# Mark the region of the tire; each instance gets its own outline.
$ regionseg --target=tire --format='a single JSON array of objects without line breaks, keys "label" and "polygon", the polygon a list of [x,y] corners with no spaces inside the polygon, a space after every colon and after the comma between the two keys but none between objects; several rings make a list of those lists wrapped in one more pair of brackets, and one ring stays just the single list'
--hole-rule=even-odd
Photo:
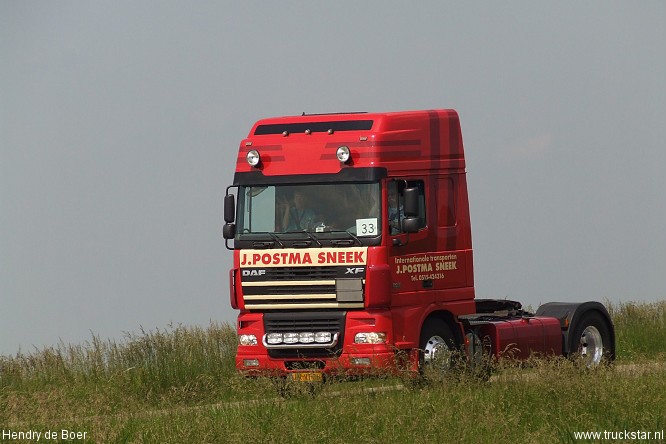
[{"label": "tire", "polygon": [[490,340],[487,336],[482,340],[479,336],[477,330],[471,330],[466,332],[466,350],[468,371],[473,378],[482,381],[488,381],[492,373],[494,362],[492,358]]},{"label": "tire", "polygon": [[431,372],[437,374],[445,374],[450,372],[454,366],[455,356],[457,349],[456,341],[452,331],[448,324],[440,319],[434,318],[430,318],[424,322],[421,333],[419,347],[419,371],[421,375],[427,372]]},{"label": "tire", "polygon": [[606,319],[597,311],[587,311],[576,324],[571,341],[571,353],[573,357],[580,360],[587,368],[592,368],[606,362],[610,362],[613,358],[614,354],[611,331]]}]

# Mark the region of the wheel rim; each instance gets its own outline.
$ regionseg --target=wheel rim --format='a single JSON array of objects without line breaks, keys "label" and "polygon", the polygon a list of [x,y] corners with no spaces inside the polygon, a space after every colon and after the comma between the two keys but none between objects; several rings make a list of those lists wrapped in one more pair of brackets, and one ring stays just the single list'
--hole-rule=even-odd
[{"label": "wheel rim", "polygon": [[442,369],[446,369],[450,367],[451,353],[448,346],[445,341],[441,336],[435,335],[427,340],[424,350],[424,362],[426,366],[437,366]]},{"label": "wheel rim", "polygon": [[603,355],[603,343],[601,334],[595,326],[588,326],[583,330],[580,341],[579,353],[588,367],[592,367],[597,365],[601,362]]}]

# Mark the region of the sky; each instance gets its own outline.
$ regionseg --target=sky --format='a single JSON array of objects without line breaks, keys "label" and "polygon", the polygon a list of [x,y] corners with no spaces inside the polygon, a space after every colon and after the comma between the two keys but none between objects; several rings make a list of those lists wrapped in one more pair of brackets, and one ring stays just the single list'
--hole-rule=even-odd
[{"label": "sky", "polygon": [[232,179],[238,145],[256,120],[266,117],[324,112],[455,108],[460,115],[467,162],[477,298],[511,298],[533,307],[548,301],[654,301],[666,299],[666,177],[666,1],[525,1],[489,2],[423,1],[250,2],[216,1],[0,1],[0,354],[28,353],[50,345],[90,342],[92,335],[119,341],[136,331],[234,321],[237,313],[230,308],[228,274],[232,259],[222,240],[222,198]]}]

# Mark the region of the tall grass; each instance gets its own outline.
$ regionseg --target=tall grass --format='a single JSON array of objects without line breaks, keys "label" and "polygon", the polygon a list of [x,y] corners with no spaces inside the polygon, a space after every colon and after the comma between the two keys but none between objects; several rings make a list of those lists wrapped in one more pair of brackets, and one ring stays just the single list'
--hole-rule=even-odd
[{"label": "tall grass", "polygon": [[124,411],[128,408],[139,409],[173,405],[189,405],[228,397],[234,382],[239,379],[234,373],[235,333],[230,325],[211,324],[207,329],[196,327],[171,326],[163,330],[147,331],[141,330],[141,334],[127,334],[123,342],[105,341],[96,336],[81,346],[62,344],[33,353],[0,358],[0,413],[0,425],[4,421],[15,421],[35,415],[67,416],[109,414]]},{"label": "tall grass", "polygon": [[[120,343],[94,337],[83,345],[61,345],[28,354],[0,357],[0,429],[70,430],[89,431],[87,442],[486,442],[574,442],[573,432],[634,429],[653,430],[666,429],[666,324],[666,302],[650,304],[625,303],[608,307],[616,325],[619,365],[590,371],[563,359],[533,362],[527,370],[502,369],[490,383],[464,377],[442,381],[417,390],[360,391],[364,384],[354,383],[326,384],[317,397],[301,396],[288,400],[278,399],[271,380],[247,380],[234,372],[236,337],[232,326],[212,324],[207,328],[172,326],[165,329],[129,334]],[[386,379],[378,383],[394,388],[401,381]],[[622,363],[641,363],[626,370]]]},{"label": "tall grass", "polygon": [[608,308],[615,325],[618,357],[621,361],[641,359],[666,359],[666,301],[651,303],[641,303],[629,302],[617,304],[609,304]]}]

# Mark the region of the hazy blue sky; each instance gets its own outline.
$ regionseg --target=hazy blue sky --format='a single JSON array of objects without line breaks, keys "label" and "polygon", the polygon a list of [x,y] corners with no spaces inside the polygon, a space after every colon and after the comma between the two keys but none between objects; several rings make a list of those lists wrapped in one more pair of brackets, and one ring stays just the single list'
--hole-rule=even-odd
[{"label": "hazy blue sky", "polygon": [[223,193],[232,178],[238,144],[258,118],[307,112],[364,111],[453,108],[460,112],[466,151],[475,254],[475,276],[478,297],[510,297],[534,306],[552,300],[656,300],[666,298],[666,44],[666,1],[457,2],[349,1],[324,2],[0,1],[0,353],[9,354],[59,342],[85,342],[93,332],[104,338],[121,338],[125,332],[165,327],[169,322],[197,325],[236,319],[228,300],[228,271],[232,258],[221,237]]}]

